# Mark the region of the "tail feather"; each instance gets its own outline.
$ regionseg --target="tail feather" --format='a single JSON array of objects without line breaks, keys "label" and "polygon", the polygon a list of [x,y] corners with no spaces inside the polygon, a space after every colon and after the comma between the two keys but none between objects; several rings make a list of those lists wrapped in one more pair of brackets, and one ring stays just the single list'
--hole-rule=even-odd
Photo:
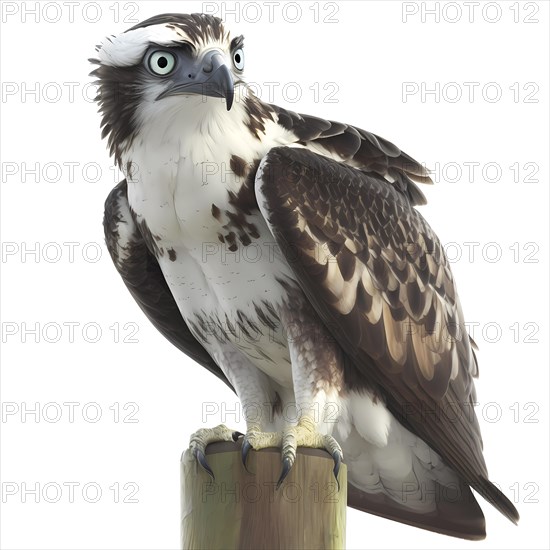
[{"label": "tail feather", "polygon": [[[482,540],[486,537],[484,515],[469,487],[465,485],[458,498],[449,499],[445,498],[438,499],[436,510],[429,513],[416,512],[402,505],[381,493],[367,493],[348,482],[348,506],[375,515],[434,532],[468,540]],[[437,493],[444,496],[447,491],[441,490]]]}]

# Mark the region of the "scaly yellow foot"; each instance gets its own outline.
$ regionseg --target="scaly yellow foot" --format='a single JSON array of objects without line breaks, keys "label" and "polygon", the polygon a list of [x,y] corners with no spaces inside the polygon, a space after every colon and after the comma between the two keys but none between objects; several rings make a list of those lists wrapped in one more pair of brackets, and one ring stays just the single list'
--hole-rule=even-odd
[{"label": "scaly yellow foot", "polygon": [[191,451],[196,458],[198,462],[203,468],[212,478],[214,481],[214,474],[205,457],[205,450],[207,445],[214,442],[227,441],[237,441],[238,437],[243,435],[242,433],[229,429],[223,424],[213,428],[202,428],[192,434],[190,438],[190,443],[189,447]]},{"label": "scaly yellow foot", "polygon": [[270,447],[282,447],[283,468],[277,484],[278,489],[287,476],[295,462],[297,449],[299,446],[312,448],[323,449],[330,453],[335,463],[333,472],[339,487],[338,474],[343,457],[342,449],[333,436],[320,434],[316,429],[315,423],[309,417],[304,417],[294,426],[289,427],[283,432],[262,432],[254,427],[248,429],[243,439],[242,452],[242,460],[246,469],[246,460],[250,449],[258,450]]}]

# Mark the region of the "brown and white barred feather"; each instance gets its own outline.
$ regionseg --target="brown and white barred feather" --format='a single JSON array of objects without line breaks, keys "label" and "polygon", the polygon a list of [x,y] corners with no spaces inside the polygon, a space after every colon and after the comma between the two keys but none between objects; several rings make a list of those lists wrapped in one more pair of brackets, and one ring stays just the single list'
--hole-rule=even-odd
[{"label": "brown and white barred feather", "polygon": [[385,401],[387,407],[402,424],[429,444],[459,476],[515,523],[519,517],[514,506],[488,479],[482,452],[482,440],[473,405],[475,398],[473,379],[477,374],[477,364],[466,329],[452,274],[438,238],[423,217],[412,207],[409,184],[404,188],[390,184],[379,173],[363,171],[303,149],[280,147],[271,150],[261,163],[257,173],[256,190],[260,207],[304,292],[323,321],[348,355],[353,366],[345,371],[346,380],[353,388],[375,388]]}]

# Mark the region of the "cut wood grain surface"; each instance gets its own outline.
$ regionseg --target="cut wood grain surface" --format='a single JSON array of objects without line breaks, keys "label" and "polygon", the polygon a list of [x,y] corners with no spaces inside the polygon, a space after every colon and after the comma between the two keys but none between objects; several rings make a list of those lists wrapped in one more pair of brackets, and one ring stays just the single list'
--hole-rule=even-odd
[{"label": "cut wood grain surface", "polygon": [[333,459],[326,451],[299,447],[295,464],[280,488],[275,488],[282,468],[280,448],[249,452],[246,471],[241,460],[241,442],[215,443],[206,448],[207,460],[215,475],[214,481],[199,465],[187,450],[181,460],[181,548],[199,550],[237,549],[241,550],[304,549],[345,549],[345,533],[347,490],[347,470],[345,464],[341,465],[339,476],[339,489],[333,475]]}]

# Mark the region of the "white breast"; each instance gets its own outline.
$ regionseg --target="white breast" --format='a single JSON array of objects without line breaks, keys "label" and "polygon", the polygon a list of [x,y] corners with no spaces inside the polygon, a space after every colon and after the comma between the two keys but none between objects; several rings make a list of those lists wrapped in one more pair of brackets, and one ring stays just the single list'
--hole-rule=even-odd
[{"label": "white breast", "polygon": [[[123,161],[131,161],[134,170],[128,182],[128,200],[139,221],[145,222],[159,250],[159,264],[181,312],[191,328],[202,319],[211,324],[213,332],[220,322],[234,343],[258,363],[259,368],[270,370],[263,357],[267,354],[274,360],[272,375],[284,385],[291,384],[290,365],[286,373],[280,369],[281,362],[289,359],[284,336],[279,328],[270,329],[262,325],[262,317],[270,315],[266,302],[276,311],[285,294],[276,279],[292,277],[291,270],[283,259],[261,214],[257,211],[245,219],[256,228],[259,236],[246,245],[237,241],[237,250],[228,242],[221,242],[219,237],[231,231],[225,227],[227,220],[224,211],[232,209],[229,192],[237,193],[243,182],[231,171],[231,156],[236,155],[249,163],[265,154],[272,147],[285,142],[284,130],[273,131],[274,138],[260,141],[250,133],[243,122],[238,103],[233,114],[224,109],[209,109],[209,117],[195,111],[196,120],[189,120],[188,110],[153,117],[154,122],[144,126],[142,139],[136,139]],[[256,333],[252,339],[240,329],[236,336],[227,324],[238,325],[240,315],[263,329],[263,337]],[[217,219],[213,214],[213,204],[221,212]]]}]

